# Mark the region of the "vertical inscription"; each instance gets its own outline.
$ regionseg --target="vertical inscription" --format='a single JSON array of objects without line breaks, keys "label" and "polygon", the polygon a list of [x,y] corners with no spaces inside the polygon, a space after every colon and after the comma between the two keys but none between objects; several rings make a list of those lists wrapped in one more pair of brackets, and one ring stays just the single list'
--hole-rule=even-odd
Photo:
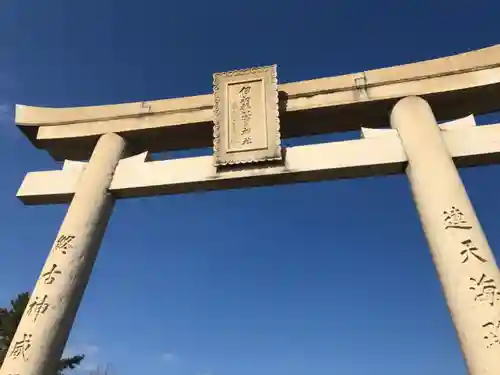
[{"label": "vertical inscription", "polygon": [[[29,317],[33,323],[36,323],[39,318],[43,317],[52,306],[49,303],[49,294],[40,294],[42,295],[33,296],[28,303],[25,313],[27,317]],[[32,333],[23,333],[23,339],[16,341],[14,341],[8,354],[9,359],[16,360],[20,358],[25,361],[28,361],[28,354],[32,346]],[[73,248],[73,241],[77,238],[73,235],[61,234],[56,240],[53,247],[54,251],[64,255]],[[47,269],[41,272],[41,281],[46,285],[52,285],[62,272],[59,266],[55,262]],[[8,374],[11,375],[20,375],[18,374]]]},{"label": "vertical inscription", "polygon": [[228,88],[228,94],[231,109],[228,117],[230,126],[228,133],[228,151],[233,152],[247,150],[263,149],[267,147],[267,134],[265,124],[265,112],[262,107],[262,81],[255,81],[251,82],[230,84]]},{"label": "vertical inscription", "polygon": [[[38,319],[44,316],[51,307],[48,294],[42,294],[33,297],[27,304],[25,314],[31,319],[33,323],[36,323]],[[32,333],[23,333],[23,337],[22,340],[14,341],[8,354],[8,356],[14,360],[21,358],[25,361],[28,361],[28,354],[32,346]],[[73,241],[77,238],[73,235],[61,234],[56,240],[54,244],[54,251],[64,255],[73,248]],[[59,275],[62,275],[62,272],[57,264],[53,263],[50,267],[42,272],[41,279],[45,285],[52,285],[56,280]]]},{"label": "vertical inscription", "polygon": [[[461,210],[455,206],[453,206],[449,209],[443,211],[444,222],[444,226],[445,230],[455,229],[462,230],[469,230],[473,228],[468,222],[465,217],[465,216]],[[460,242],[463,248],[460,251],[460,255],[462,255],[462,263],[466,263],[470,260],[474,260],[478,261],[482,263],[486,263],[487,261],[484,257],[480,255],[480,250],[473,242],[470,238],[464,236]]]},{"label": "vertical inscription", "polygon": [[[239,134],[243,137],[241,141],[241,145],[246,145],[252,143],[252,139],[251,134],[252,130],[249,124],[252,117],[251,95],[251,91],[252,87],[249,85],[244,85],[239,92],[239,110],[240,118],[242,122],[242,126]],[[235,126],[232,128],[236,128]]]},{"label": "vertical inscription", "polygon": [[272,66],[246,69],[214,74],[214,104],[213,108],[214,118],[214,126],[213,130],[214,140],[214,161],[216,166],[263,162],[283,159],[280,136],[278,97],[277,66]]},{"label": "vertical inscription", "polygon": [[[483,272],[479,277],[475,276],[469,277],[470,286],[469,291],[473,292],[475,302],[480,303],[485,303],[489,308],[493,308],[495,304],[500,298],[500,292],[498,291],[496,282],[494,278],[488,276]],[[460,251],[462,258],[461,264],[467,265],[473,262],[481,264],[488,263],[480,250],[468,236],[465,235],[459,239],[457,245],[461,246]],[[443,212],[445,230],[451,230],[470,231],[472,227],[463,213],[458,207],[453,206]],[[500,321],[488,321],[482,325],[483,331],[483,338],[487,349],[500,344]]]}]

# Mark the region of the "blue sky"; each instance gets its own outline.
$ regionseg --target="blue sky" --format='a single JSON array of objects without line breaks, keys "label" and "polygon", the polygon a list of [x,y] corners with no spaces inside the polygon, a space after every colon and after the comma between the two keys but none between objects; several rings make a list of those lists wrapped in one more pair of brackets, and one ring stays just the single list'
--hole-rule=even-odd
[{"label": "blue sky", "polygon": [[[118,201],[68,346],[68,351],[88,353],[83,369],[112,363],[116,375],[362,375],[466,374],[452,326],[404,175],[395,176]],[[349,73],[454,54],[499,43],[498,18],[500,3],[492,0],[475,2],[399,1],[256,0],[252,2],[217,1],[115,0],[4,0],[0,6],[0,205],[2,211],[0,231],[0,305],[5,305],[16,293],[31,290],[67,208],[63,205],[25,207],[14,196],[26,172],[59,168],[45,152],[34,148],[13,125],[13,104],[65,106],[107,104],[211,93],[211,73],[277,63],[280,83]],[[500,242],[498,227],[500,166],[487,166],[460,171],[497,258]],[[500,122],[499,116],[489,116],[488,122]]]}]

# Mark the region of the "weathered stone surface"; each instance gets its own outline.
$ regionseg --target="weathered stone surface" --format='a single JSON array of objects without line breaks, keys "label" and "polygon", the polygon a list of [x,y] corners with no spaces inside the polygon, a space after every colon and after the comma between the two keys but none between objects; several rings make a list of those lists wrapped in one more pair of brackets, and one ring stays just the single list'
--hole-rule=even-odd
[{"label": "weathered stone surface", "polygon": [[[420,97],[406,97],[396,104],[391,115],[391,126],[398,131],[408,162],[406,170],[412,193],[442,287],[458,336],[467,367],[470,375],[500,375],[500,274],[493,254],[460,177],[444,138],[451,130],[440,131],[430,106]],[[473,122],[454,124],[461,128],[469,131],[474,129]]]},{"label": "weathered stone surface", "polygon": [[[435,114],[443,120],[500,109],[500,46],[447,58],[355,74],[282,85],[282,107],[278,106],[276,66],[214,74],[214,95],[152,102],[84,108],[52,109],[18,106],[16,122],[26,125],[26,133],[37,146],[48,150],[54,157],[66,159],[74,157],[75,161],[66,161],[61,171],[29,173],[17,194],[26,204],[72,202],[7,356],[0,375],[50,375],[54,372],[89,277],[115,197],[120,198],[289,183],[400,173],[406,171],[421,220],[471,375],[499,375],[500,368],[500,271],[455,167],[500,163],[500,124],[476,127],[472,116],[438,127]],[[376,128],[387,125],[389,111],[400,98],[409,95],[395,106],[390,117],[393,129],[362,129],[362,139],[289,148],[282,163],[258,163],[281,158],[279,107],[287,123],[286,137],[359,129],[360,124],[367,123]],[[213,139],[215,156],[149,162],[148,152],[206,146]],[[113,132],[125,134],[133,152],[149,151],[120,161],[125,148],[124,138]],[[410,95],[422,95],[436,105],[435,113],[423,99]],[[247,163],[246,168],[219,168],[219,166]],[[94,153],[89,163],[78,162],[87,157],[93,149]]]},{"label": "weathered stone surface", "polygon": [[126,148],[125,140],[117,134],[105,134],[99,140],[89,163],[65,163],[63,170],[68,173],[79,173],[79,178],[75,193],[64,220],[35,287],[0,370],[0,375],[53,375],[57,373],[57,368],[92,270],[114,203],[114,198],[108,191],[117,165]]},{"label": "weathered stone surface", "polygon": [[[407,158],[401,144],[397,131],[393,129],[369,129],[363,128],[364,139],[287,148],[286,163],[272,166],[263,166],[256,164],[240,170],[217,171],[212,156],[206,156],[157,161],[148,161],[146,153],[120,160],[109,190],[118,198],[126,198],[167,194],[187,193],[198,191],[217,190],[292,183],[300,181],[317,181],[403,173]],[[484,126],[461,126],[467,123],[473,124],[473,120],[466,118],[449,123],[441,124],[442,134],[446,146],[458,167],[500,163],[500,124]],[[65,162],[62,170],[31,172],[26,175],[17,195],[25,204],[49,204],[69,202],[77,188],[78,182],[86,163]]]},{"label": "weathered stone surface", "polygon": [[[412,95],[423,96],[432,106],[436,117],[440,122],[475,114],[500,110],[500,44],[491,47],[447,57],[358,73],[282,84],[277,87],[280,93],[280,131],[283,139],[308,135],[357,130],[361,124],[375,128],[386,127],[388,123],[388,112],[399,98]],[[88,160],[99,136],[109,132],[126,135],[129,144],[134,145],[136,152],[159,152],[179,149],[209,147],[213,146],[213,94],[142,102],[95,106],[91,107],[49,108],[18,105],[16,111],[16,122],[29,138],[37,147],[45,149],[57,160]]]},{"label": "weathered stone surface", "polygon": [[219,166],[281,159],[278,101],[277,76],[277,65],[267,67],[253,68],[214,74],[214,148],[215,164]]}]

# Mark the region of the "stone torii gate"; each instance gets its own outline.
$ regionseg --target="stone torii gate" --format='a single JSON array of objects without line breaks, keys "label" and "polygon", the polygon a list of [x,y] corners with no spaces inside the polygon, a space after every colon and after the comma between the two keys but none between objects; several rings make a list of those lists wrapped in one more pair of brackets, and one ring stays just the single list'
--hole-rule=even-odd
[{"label": "stone torii gate", "polygon": [[[214,94],[157,101],[80,108],[47,108],[16,106],[16,122],[35,146],[47,150],[55,160],[65,160],[62,170],[27,173],[17,196],[26,204],[71,203],[5,359],[0,375],[53,375],[64,348],[87,283],[116,198],[124,198],[379,175],[406,173],[468,369],[471,375],[500,375],[500,272],[456,167],[500,163],[500,124],[476,126],[473,115],[500,110],[500,49],[500,45],[450,57],[343,76],[278,85],[276,66],[214,74]],[[281,138],[361,129],[361,139],[285,148],[281,146]],[[150,162],[149,152],[207,147],[212,145],[215,155]]]}]

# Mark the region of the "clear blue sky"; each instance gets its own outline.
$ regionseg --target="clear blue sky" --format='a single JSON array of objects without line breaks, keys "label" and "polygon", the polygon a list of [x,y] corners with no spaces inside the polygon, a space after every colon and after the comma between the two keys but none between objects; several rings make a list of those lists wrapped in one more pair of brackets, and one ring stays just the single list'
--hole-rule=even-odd
[{"label": "clear blue sky", "polygon": [[[119,201],[68,345],[70,351],[86,351],[85,368],[112,362],[117,375],[423,375],[466,375],[450,319],[410,195],[406,176],[385,177]],[[348,73],[454,54],[499,43],[499,1],[331,1],[284,0],[239,2],[232,1],[100,0],[4,0],[0,6],[0,223],[0,306],[19,292],[31,290],[64,215],[65,205],[25,207],[14,196],[26,172],[59,168],[44,151],[36,150],[15,128],[12,117],[13,103],[47,106],[95,105],[193,95],[211,92],[211,73],[277,62],[280,83]],[[498,228],[500,167],[492,166],[460,171],[497,258],[500,241]],[[489,122],[500,121],[499,116],[490,116]]]}]

